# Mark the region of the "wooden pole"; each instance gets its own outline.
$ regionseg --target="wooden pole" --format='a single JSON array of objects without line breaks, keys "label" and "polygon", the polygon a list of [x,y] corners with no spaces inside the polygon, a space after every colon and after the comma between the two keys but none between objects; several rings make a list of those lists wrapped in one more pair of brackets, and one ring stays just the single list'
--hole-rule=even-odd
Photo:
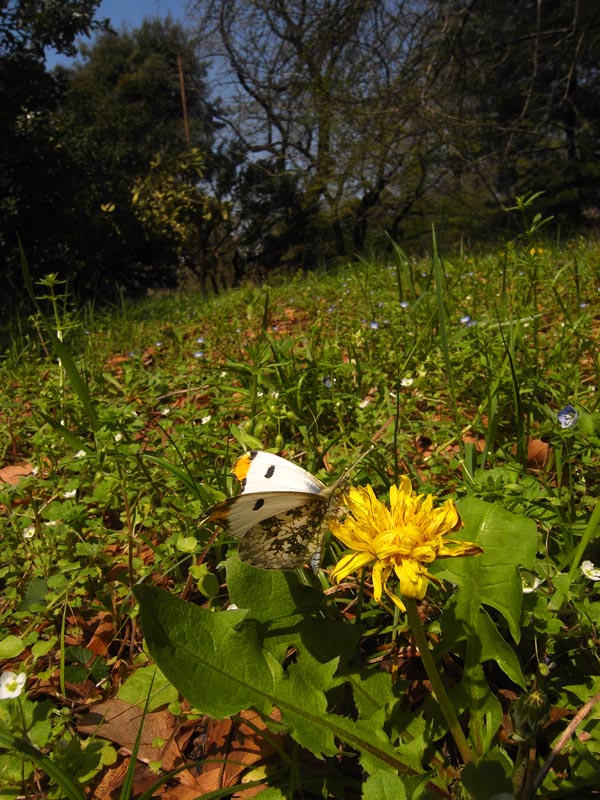
[{"label": "wooden pole", "polygon": [[184,133],[186,143],[189,148],[190,142],[190,137],[186,98],[184,78],[182,59],[180,53],[178,53],[177,57],[181,96]]}]

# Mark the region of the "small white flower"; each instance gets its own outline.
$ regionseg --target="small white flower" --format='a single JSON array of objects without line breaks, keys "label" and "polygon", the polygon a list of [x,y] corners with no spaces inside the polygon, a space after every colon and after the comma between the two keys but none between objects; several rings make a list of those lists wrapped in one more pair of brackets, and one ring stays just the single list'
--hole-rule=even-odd
[{"label": "small white flower", "polygon": [[87,457],[85,456],[87,455],[85,450],[81,449],[75,453],[75,458],[79,459]]},{"label": "small white flower", "polygon": [[370,403],[371,402],[370,398],[367,397],[358,403],[358,408],[362,409],[366,408]]},{"label": "small white flower", "polygon": [[228,605],[229,606],[225,609],[228,611],[233,610],[238,610],[238,606],[236,604],[232,603]]},{"label": "small white flower", "polygon": [[30,525],[22,531],[22,534],[23,538],[28,539],[33,538],[34,534],[35,536],[36,529],[34,525]]},{"label": "small white flower", "polygon": [[59,520],[53,519],[45,522],[45,525],[48,527],[54,527],[58,525],[59,524]]},{"label": "small white flower", "polygon": [[585,577],[593,581],[600,581],[600,568],[596,568],[592,562],[586,559],[580,566],[580,568]]},{"label": "small white flower", "polygon": [[170,410],[172,410],[168,407],[166,407],[162,409],[161,414],[163,416],[167,416],[170,414]]},{"label": "small white flower", "polygon": [[16,698],[20,695],[27,679],[26,673],[22,672],[18,673],[18,674],[12,671],[5,671],[0,676],[0,699]]},{"label": "small white flower", "polygon": [[210,414],[201,418],[201,424],[204,425],[208,423],[211,419],[211,415]]},{"label": "small white flower", "polygon": [[116,442],[120,442],[123,438],[123,434],[121,433],[117,433],[116,435],[115,433],[114,440]]},{"label": "small white flower", "polygon": [[406,388],[410,387],[413,384],[414,380],[412,377],[406,377],[401,380],[401,383],[402,387]]},{"label": "small white flower", "polygon": [[37,477],[37,476],[39,473],[39,468],[36,466],[34,466],[31,471],[32,474]]},{"label": "small white flower", "polygon": [[541,585],[542,581],[539,577],[535,577],[531,583],[528,583],[522,575],[522,590],[523,594],[528,594],[532,593]]},{"label": "small white flower", "polygon": [[67,491],[63,493],[63,498],[68,499],[74,498],[76,495],[76,489],[71,489],[73,490],[67,490]]}]

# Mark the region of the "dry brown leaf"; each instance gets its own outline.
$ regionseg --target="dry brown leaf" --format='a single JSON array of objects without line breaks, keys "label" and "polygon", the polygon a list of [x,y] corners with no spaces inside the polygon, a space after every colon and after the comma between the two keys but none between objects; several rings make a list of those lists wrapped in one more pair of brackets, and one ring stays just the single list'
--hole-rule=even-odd
[{"label": "dry brown leaf", "polygon": [[152,346],[144,350],[141,357],[141,363],[146,369],[154,364],[156,351],[156,347]]},{"label": "dry brown leaf", "polygon": [[107,359],[105,363],[108,365],[112,365],[119,364],[129,361],[132,357],[129,355],[116,355]]},{"label": "dry brown leaf", "polygon": [[98,624],[90,640],[87,645],[88,649],[97,656],[104,656],[108,654],[109,647],[115,636],[115,627],[110,614],[106,614],[105,619]]},{"label": "dry brown leaf", "polygon": [[104,772],[100,781],[94,790],[93,796],[99,800],[113,800],[113,793],[122,786],[130,761],[129,757],[119,761],[114,765],[107,768]]},{"label": "dry brown leaf", "polygon": [[[164,710],[143,715],[143,709],[115,697],[107,702],[94,706],[92,710],[83,717],[78,727],[78,731],[83,734],[94,735],[107,739],[119,745],[131,754],[142,720],[143,728],[137,758],[145,763],[161,761],[165,770],[170,770],[183,762],[183,757],[174,739],[174,734],[178,724],[177,720],[171,712]],[[166,743],[161,747],[153,747],[153,742],[158,739],[162,740]]]},{"label": "dry brown leaf", "polygon": [[540,439],[531,439],[528,441],[527,464],[531,467],[542,467],[546,465],[548,461],[550,453],[550,445],[546,442]]},{"label": "dry brown leaf", "polygon": [[[168,789],[163,796],[164,800],[192,800],[202,794],[235,785],[241,781],[241,776],[248,768],[264,762],[275,755],[276,750],[260,733],[267,728],[260,715],[252,711],[242,711],[239,716],[247,720],[251,725],[239,721],[207,719],[203,733],[206,743],[203,754],[205,759],[200,772],[197,768],[183,771],[179,776],[180,786],[175,789]],[[237,797],[250,797],[257,793],[255,788],[242,791]],[[273,738],[281,744],[282,737],[269,734],[269,739]],[[281,715],[274,713],[273,718],[278,719]]]},{"label": "dry brown leaf", "polygon": [[462,436],[463,444],[473,444],[477,452],[484,452],[486,446],[486,442],[484,437],[480,434],[476,434],[471,432],[467,432]]},{"label": "dry brown leaf", "polygon": [[22,478],[32,474],[33,468],[31,464],[27,462],[23,462],[18,464],[9,465],[0,469],[0,481],[12,485],[16,485]]},{"label": "dry brown leaf", "polygon": [[[102,778],[93,791],[93,797],[99,800],[113,800],[118,796],[131,761],[130,756],[120,760],[114,765],[110,767],[103,773]],[[158,781],[158,776],[144,765],[137,764],[134,774],[132,792],[132,796],[138,796],[153,786]]]}]

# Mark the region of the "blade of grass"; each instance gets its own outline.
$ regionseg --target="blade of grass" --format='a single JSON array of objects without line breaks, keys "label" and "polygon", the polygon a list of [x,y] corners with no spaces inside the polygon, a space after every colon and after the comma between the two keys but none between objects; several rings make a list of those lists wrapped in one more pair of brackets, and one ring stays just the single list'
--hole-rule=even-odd
[{"label": "blade of grass", "polygon": [[447,319],[443,293],[445,286],[445,277],[442,264],[438,252],[435,231],[433,228],[432,233],[433,257],[433,267],[436,295],[437,312],[439,328],[439,336],[446,372],[452,405],[452,410],[458,436],[458,443],[461,444],[460,429],[458,418],[458,407],[456,391],[456,383],[451,361],[447,330]]},{"label": "blade of grass", "polygon": [[77,395],[88,419],[91,428],[95,433],[99,428],[98,419],[88,385],[78,369],[70,352],[57,335],[53,328],[51,323],[44,314],[38,302],[31,277],[28,261],[21,242],[19,238],[19,245],[22,271],[26,289],[35,307],[56,355],[60,360],[73,389]]},{"label": "blade of grass", "polygon": [[600,498],[596,504],[576,550],[574,554],[569,572],[569,584],[573,582],[576,573],[583,555],[587,547],[594,536],[597,530],[600,526]]},{"label": "blade of grass", "polygon": [[513,356],[514,350],[514,334],[512,326],[511,331],[510,344],[507,342],[501,324],[498,328],[504,349],[505,355],[509,365],[512,386],[515,411],[516,443],[516,453],[518,462],[522,465],[526,463],[527,449],[527,443],[525,439],[523,411],[523,407],[521,397],[520,384]]},{"label": "blade of grass", "polygon": [[156,672],[154,672],[152,676],[146,697],[141,719],[138,728],[135,741],[131,752],[131,756],[126,774],[121,789],[119,800],[127,800],[133,796],[134,782],[135,774],[137,766],[137,755],[139,751],[144,724],[145,719],[147,715],[152,692],[152,688]]}]

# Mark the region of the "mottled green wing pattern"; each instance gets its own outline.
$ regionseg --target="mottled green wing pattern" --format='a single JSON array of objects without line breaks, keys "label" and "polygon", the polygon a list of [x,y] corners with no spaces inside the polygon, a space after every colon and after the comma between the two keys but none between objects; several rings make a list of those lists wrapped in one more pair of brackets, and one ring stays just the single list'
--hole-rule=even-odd
[{"label": "mottled green wing pattern", "polygon": [[323,540],[327,530],[327,523],[336,512],[331,493],[318,495],[301,505],[266,519],[244,534],[239,547],[240,558],[251,565],[265,569],[293,569],[309,563],[314,566],[318,563]]}]

